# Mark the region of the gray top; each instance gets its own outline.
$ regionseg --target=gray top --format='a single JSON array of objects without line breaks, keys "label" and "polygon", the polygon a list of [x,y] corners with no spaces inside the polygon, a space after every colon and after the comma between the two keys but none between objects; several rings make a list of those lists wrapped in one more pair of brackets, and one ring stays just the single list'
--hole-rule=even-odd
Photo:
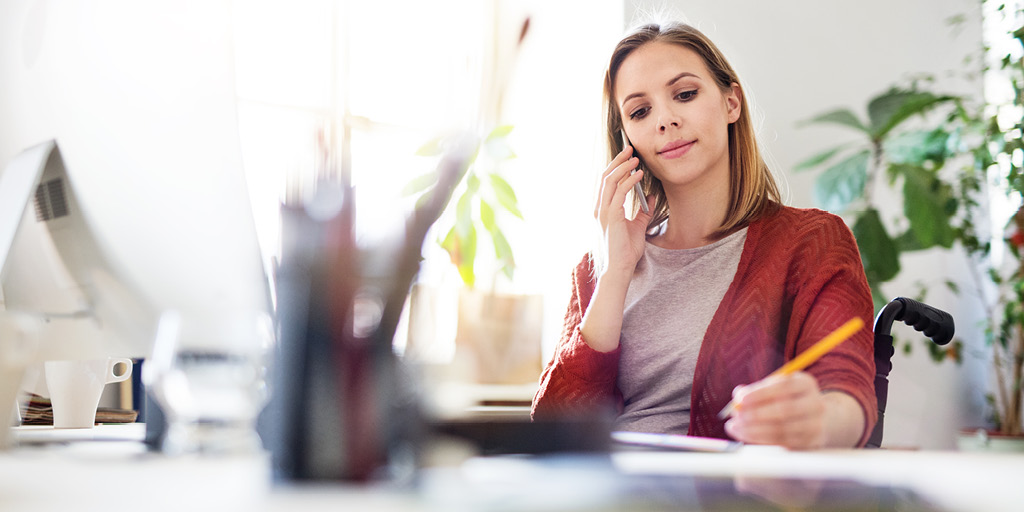
[{"label": "gray top", "polygon": [[644,254],[639,261],[627,291],[621,336],[618,387],[624,397],[624,410],[615,423],[615,430],[680,434],[686,434],[689,428],[692,382],[699,350],[707,328],[735,275],[747,233],[745,228],[714,243],[694,249],[670,250],[647,243]]}]

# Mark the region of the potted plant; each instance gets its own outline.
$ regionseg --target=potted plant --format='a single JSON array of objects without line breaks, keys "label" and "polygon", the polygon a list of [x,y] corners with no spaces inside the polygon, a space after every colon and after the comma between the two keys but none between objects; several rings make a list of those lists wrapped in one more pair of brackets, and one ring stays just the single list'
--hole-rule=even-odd
[{"label": "potted plant", "polygon": [[[442,216],[437,225],[444,234],[439,243],[448,254],[465,286],[472,288],[476,285],[477,273],[476,261],[480,235],[485,234],[491,240],[498,271],[511,280],[514,274],[515,262],[513,251],[499,221],[501,217],[509,215],[519,219],[523,219],[514,189],[502,175],[500,163],[516,157],[508,143],[508,137],[512,130],[510,125],[494,127],[486,136],[471,142],[474,156],[463,171],[453,205],[449,207],[454,215]],[[420,194],[421,200],[429,196],[429,192],[436,180],[434,173],[429,173],[412,180],[403,191],[404,195]],[[463,142],[444,137],[438,137],[425,144],[417,151],[417,156],[436,157],[442,154],[446,146]]]},{"label": "potted plant", "polygon": [[[527,18],[512,39],[495,38],[495,55],[504,55],[504,60],[495,63],[485,74],[479,120],[480,133],[469,136],[474,156],[464,170],[450,206],[435,225],[439,244],[446,252],[462,283],[458,291],[457,326],[455,338],[457,366],[471,369],[465,379],[481,384],[523,384],[536,382],[541,368],[541,349],[540,345],[542,304],[540,295],[503,292],[498,284],[502,280],[511,284],[516,266],[513,248],[503,227],[504,223],[523,219],[515,191],[503,174],[508,161],[517,157],[508,142],[513,126],[502,123],[504,89],[509,82],[512,65],[530,27]],[[411,321],[422,321],[427,324],[414,329],[429,337],[437,329],[431,316],[436,316],[437,309],[430,306],[432,291],[418,286],[413,292]],[[465,144],[467,136],[462,134],[454,137],[437,137],[423,145],[416,154],[429,158],[442,154],[451,144]],[[415,179],[408,184],[404,192],[408,195],[422,194],[427,197],[436,179],[429,174]],[[485,258],[490,265],[480,265]]]},{"label": "potted plant", "polygon": [[[813,118],[811,123],[837,123],[863,133],[861,146],[835,148],[804,161],[800,168],[828,166],[816,182],[815,195],[821,206],[854,216],[853,230],[861,248],[866,271],[877,301],[881,284],[899,274],[899,254],[936,246],[964,250],[972,261],[968,270],[974,282],[972,288],[986,314],[985,336],[991,349],[993,389],[987,397],[992,408],[991,429],[967,429],[961,434],[960,447],[1014,446],[1015,451],[1024,449],[1022,410],[1024,402],[1024,241],[1024,165],[1022,161],[1024,124],[1024,28],[1019,21],[1024,10],[1007,8],[1004,3],[993,11],[1016,25],[1005,33],[1008,50],[997,56],[987,47],[981,54],[997,64],[982,69],[1008,88],[1007,100],[976,100],[928,92],[921,83],[892,89],[872,98],[868,105],[869,121],[861,121],[849,111],[837,110]],[[883,222],[871,200],[872,182],[883,175],[892,186],[902,183],[904,224]],[[950,352],[942,351],[928,344],[937,360],[950,356],[959,361],[962,349],[958,341]],[[945,282],[955,292],[964,293],[956,283]],[[989,229],[992,224],[1006,226],[1001,231]]]},{"label": "potted plant", "polygon": [[[867,105],[867,119],[862,119],[849,109],[841,108],[824,113],[809,120],[805,124],[834,124],[851,130],[857,134],[858,140],[826,150],[797,165],[796,170],[825,168],[814,183],[814,198],[819,207],[847,217],[856,238],[877,310],[892,298],[884,294],[881,287],[900,273],[900,254],[937,247],[951,248],[958,235],[954,219],[958,208],[956,188],[942,178],[943,168],[952,155],[949,145],[951,135],[944,122],[935,128],[919,121],[929,115],[941,115],[946,120],[957,117],[961,98],[926,91],[916,82],[908,86],[891,88],[871,98]],[[878,205],[876,181],[886,179],[889,187],[900,187],[902,199],[902,219],[894,220],[884,219]],[[956,341],[947,348],[925,342],[932,356],[937,362],[950,357],[959,362],[962,343]],[[921,289],[917,298],[922,299],[927,288]],[[909,352],[911,345],[904,343],[904,350]]]}]

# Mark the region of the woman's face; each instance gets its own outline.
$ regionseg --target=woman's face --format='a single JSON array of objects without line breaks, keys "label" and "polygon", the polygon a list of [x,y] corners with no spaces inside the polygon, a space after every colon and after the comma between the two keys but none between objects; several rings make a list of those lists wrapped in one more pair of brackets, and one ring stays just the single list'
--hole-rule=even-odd
[{"label": "woman's face", "polygon": [[636,49],[621,63],[614,85],[616,103],[619,107],[626,133],[635,150],[641,156],[649,171],[661,180],[666,190],[709,181],[728,184],[729,161],[728,125],[736,121],[740,114],[740,92],[738,84],[723,93],[714,80],[700,56],[688,47],[662,42],[650,42]]}]

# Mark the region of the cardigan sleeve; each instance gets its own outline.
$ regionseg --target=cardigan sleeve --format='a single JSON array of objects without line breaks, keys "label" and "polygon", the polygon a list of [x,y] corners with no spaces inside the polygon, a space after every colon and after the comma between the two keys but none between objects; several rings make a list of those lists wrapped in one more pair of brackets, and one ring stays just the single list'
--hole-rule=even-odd
[{"label": "cardigan sleeve", "polygon": [[805,370],[817,379],[821,391],[838,391],[848,394],[856,400],[864,412],[865,423],[859,445],[866,443],[877,420],[877,403],[874,391],[874,367],[872,326],[873,304],[855,239],[846,224],[837,216],[827,215],[822,223],[822,228],[815,242],[802,248],[798,257],[795,275],[804,276],[797,286],[787,341],[787,359],[803,351],[853,317],[860,317],[866,326]]},{"label": "cardigan sleeve", "polygon": [[580,324],[593,293],[592,265],[588,255],[575,269],[572,281],[572,293],[565,317],[564,326],[553,356],[540,377],[540,385],[532,404],[531,417],[536,420],[569,415],[579,415],[605,411],[615,406],[619,398],[616,389],[619,355],[619,348],[605,354],[590,347],[580,334]]}]

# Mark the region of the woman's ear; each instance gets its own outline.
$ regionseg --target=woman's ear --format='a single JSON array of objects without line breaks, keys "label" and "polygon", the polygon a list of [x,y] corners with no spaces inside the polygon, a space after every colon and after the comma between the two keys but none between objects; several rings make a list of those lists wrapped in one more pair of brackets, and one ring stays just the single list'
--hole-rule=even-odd
[{"label": "woman's ear", "polygon": [[740,84],[733,82],[730,89],[725,98],[727,108],[728,120],[729,124],[736,122],[739,118],[741,113],[743,101],[742,100],[742,90],[739,85]]}]

